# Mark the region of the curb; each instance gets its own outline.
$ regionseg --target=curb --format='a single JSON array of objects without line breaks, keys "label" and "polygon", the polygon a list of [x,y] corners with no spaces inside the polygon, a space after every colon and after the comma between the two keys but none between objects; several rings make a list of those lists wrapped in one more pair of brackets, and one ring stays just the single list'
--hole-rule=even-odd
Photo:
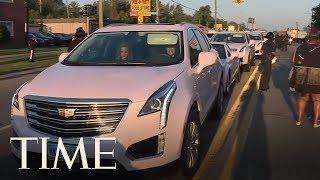
[{"label": "curb", "polygon": [[46,69],[47,68],[49,67],[42,67],[40,68],[34,68],[28,69],[21,71],[17,71],[8,73],[1,75],[0,73],[0,80],[2,80],[14,78],[26,75],[39,73]]}]

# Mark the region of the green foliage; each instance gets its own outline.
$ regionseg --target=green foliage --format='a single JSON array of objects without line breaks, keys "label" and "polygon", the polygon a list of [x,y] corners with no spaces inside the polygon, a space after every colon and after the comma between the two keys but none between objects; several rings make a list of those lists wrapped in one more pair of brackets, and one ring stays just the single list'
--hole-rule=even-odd
[{"label": "green foliage", "polygon": [[208,26],[210,21],[212,21],[213,17],[212,19],[211,12],[212,14],[211,9],[209,5],[205,5],[207,6],[201,6],[198,11],[196,11],[194,15],[195,23],[200,24],[206,26]]},{"label": "green foliage", "polygon": [[[211,14],[212,12],[210,6],[208,5],[200,7],[193,15],[186,14],[183,7],[179,4],[168,3],[164,4],[160,2],[160,22],[165,23],[175,23],[188,22],[192,23],[199,24],[213,28],[215,21]],[[66,5],[64,0],[42,0],[42,12],[43,18],[67,18],[67,10]],[[115,8],[116,18],[123,21],[130,22],[136,22],[136,18],[130,16],[130,0],[113,0],[115,3]],[[29,20],[32,24],[35,20],[40,18],[39,7],[39,0],[26,0],[27,5],[29,14]],[[83,7],[78,2],[80,1],[73,0],[69,5],[69,12],[71,18],[76,18],[83,17]],[[110,0],[104,0],[104,12],[103,12],[105,19],[110,17]],[[154,16],[144,18],[146,22],[151,23],[155,23],[156,17]],[[224,28],[228,28],[228,22],[222,19],[218,19],[218,23],[222,24]],[[94,12],[88,16],[90,17],[98,18],[98,14]],[[93,8],[98,6],[98,1],[94,1],[92,4]],[[155,12],[155,1],[152,1],[153,3],[152,8]],[[231,21],[229,24],[235,25],[237,27],[237,23]],[[243,25],[243,30],[245,27]]]},{"label": "green foliage", "polygon": [[319,5],[313,8],[312,11],[313,9],[312,21],[313,25],[317,28],[320,29],[320,3]]},{"label": "green foliage", "polygon": [[1,26],[0,24],[0,43],[7,42],[10,40],[10,33],[7,28],[6,26]]}]

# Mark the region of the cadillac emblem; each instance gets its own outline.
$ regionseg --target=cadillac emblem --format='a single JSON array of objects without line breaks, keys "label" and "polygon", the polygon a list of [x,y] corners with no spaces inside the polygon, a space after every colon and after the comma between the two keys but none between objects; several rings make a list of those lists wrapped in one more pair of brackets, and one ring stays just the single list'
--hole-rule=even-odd
[{"label": "cadillac emblem", "polygon": [[70,109],[58,108],[58,112],[59,116],[66,118],[73,117],[75,113],[76,109]]}]

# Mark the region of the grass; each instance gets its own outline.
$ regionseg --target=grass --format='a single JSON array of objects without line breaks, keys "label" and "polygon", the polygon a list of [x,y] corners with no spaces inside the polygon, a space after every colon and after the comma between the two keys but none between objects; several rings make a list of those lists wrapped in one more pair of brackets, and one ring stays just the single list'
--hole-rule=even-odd
[{"label": "grass", "polygon": [[[30,56],[26,55],[22,54],[24,55],[18,55],[13,57],[1,58],[0,59],[0,66],[2,65],[14,63],[18,63],[18,62],[27,60],[29,57]],[[54,56],[54,57],[58,56],[63,52],[51,52],[53,53],[39,54],[36,53],[35,58],[36,59],[42,59],[44,57]]]},{"label": "grass", "polygon": [[13,62],[11,63],[3,64],[1,65],[0,63],[0,75],[14,72],[27,70],[36,68],[47,67],[52,65],[58,62],[58,59],[59,55],[43,55],[45,56],[37,57],[35,60],[35,62],[31,62],[24,60],[11,61]]}]

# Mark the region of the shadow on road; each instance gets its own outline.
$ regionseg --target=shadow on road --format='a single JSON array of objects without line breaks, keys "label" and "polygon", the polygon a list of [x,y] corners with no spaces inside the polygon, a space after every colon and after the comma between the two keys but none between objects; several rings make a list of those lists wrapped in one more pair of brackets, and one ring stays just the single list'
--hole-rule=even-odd
[{"label": "shadow on road", "polygon": [[[234,178],[236,180],[250,180],[248,179],[257,180],[255,179],[264,180],[270,180],[269,160],[267,151],[268,149],[267,147],[266,128],[263,115],[263,105],[265,101],[265,97],[261,94],[257,95],[257,102],[253,109],[254,113],[252,119],[251,125],[250,125],[247,137],[244,143],[244,148],[242,152],[238,163],[236,167],[237,167],[235,171]],[[240,115],[240,119],[247,120],[243,112],[241,117]]]},{"label": "shadow on road", "polygon": [[293,95],[289,88],[288,78],[290,70],[290,68],[288,65],[288,63],[284,64],[279,64],[273,68],[272,75],[272,80],[275,87],[276,88],[280,90],[282,95],[290,110],[293,116],[296,118],[296,113],[295,106],[292,101],[291,98]]}]

